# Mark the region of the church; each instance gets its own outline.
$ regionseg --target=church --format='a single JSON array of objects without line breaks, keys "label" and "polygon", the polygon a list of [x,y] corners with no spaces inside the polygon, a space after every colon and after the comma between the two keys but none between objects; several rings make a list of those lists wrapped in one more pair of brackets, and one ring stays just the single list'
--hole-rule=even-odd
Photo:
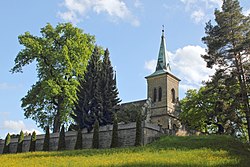
[{"label": "church", "polygon": [[140,106],[145,109],[145,106],[147,106],[147,121],[151,123],[156,124],[165,129],[169,129],[176,130],[182,127],[179,121],[178,116],[180,112],[179,105],[179,85],[180,79],[173,74],[171,70],[169,59],[166,49],[166,42],[164,32],[164,28],[162,31],[160,46],[159,50],[157,63],[155,71],[150,75],[145,77],[147,81],[147,99],[143,100],[126,103],[122,104],[123,107],[131,105]]}]

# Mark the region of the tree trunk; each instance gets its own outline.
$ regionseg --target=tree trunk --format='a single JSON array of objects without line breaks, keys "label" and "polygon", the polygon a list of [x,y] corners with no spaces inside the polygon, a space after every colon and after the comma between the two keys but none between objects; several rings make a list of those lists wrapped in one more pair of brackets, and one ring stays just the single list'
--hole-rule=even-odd
[{"label": "tree trunk", "polygon": [[61,107],[63,99],[64,98],[60,97],[58,99],[58,104],[56,114],[54,118],[53,127],[53,133],[60,132],[60,128],[62,121],[61,123],[61,119],[62,105]]}]

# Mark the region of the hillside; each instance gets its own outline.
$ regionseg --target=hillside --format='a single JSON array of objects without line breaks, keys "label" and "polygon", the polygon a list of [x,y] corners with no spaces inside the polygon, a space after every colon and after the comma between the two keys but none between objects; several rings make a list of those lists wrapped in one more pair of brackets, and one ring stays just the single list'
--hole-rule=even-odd
[{"label": "hillside", "polygon": [[161,138],[153,143],[143,147],[136,147],[113,149],[105,149],[99,150],[89,149],[74,151],[52,152],[44,152],[24,153],[18,154],[0,155],[0,166],[175,166],[173,167],[195,166],[249,166],[250,162],[250,149],[249,145],[244,144],[228,136],[217,136],[193,136],[183,137],[165,136]]}]

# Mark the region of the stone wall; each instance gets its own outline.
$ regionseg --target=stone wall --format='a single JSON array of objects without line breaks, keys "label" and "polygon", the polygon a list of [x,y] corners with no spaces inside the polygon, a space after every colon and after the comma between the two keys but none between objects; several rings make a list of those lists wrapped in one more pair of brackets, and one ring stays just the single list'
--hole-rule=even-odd
[{"label": "stone wall", "polygon": [[[134,123],[130,123],[128,124],[119,124],[118,127],[118,142],[120,147],[124,147],[133,146],[135,142],[136,130],[136,124]],[[152,124],[147,123],[143,123],[142,126],[143,134],[142,138],[142,142],[144,145],[149,143],[153,141],[160,136],[161,136],[162,132],[159,126]],[[112,125],[107,125],[109,126],[100,127],[99,132],[100,148],[110,148],[112,135]],[[66,147],[67,150],[73,150],[75,146],[77,136],[77,132],[75,131],[70,131],[65,133]],[[93,131],[89,133],[88,134],[86,129],[85,128],[82,132],[83,144],[83,148],[91,148],[92,144]],[[51,134],[50,135],[50,150],[52,151],[57,150],[58,147],[59,133],[53,133]],[[43,134],[41,135],[37,135],[36,146],[36,151],[41,151],[43,148],[43,144],[45,135]],[[23,145],[23,152],[28,152],[29,150],[31,136],[27,136],[24,138]],[[10,147],[10,151],[11,153],[15,153],[17,149],[17,146],[18,140],[16,137],[15,139],[11,139]],[[2,153],[4,144],[4,140],[0,140],[0,153]]]}]

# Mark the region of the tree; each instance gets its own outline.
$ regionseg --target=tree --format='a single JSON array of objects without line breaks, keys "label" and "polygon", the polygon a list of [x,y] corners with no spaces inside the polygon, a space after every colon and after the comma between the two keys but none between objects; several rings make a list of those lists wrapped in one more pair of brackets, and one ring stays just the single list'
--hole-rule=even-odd
[{"label": "tree", "polygon": [[239,4],[238,0],[224,0],[221,11],[217,9],[215,11],[215,26],[212,25],[210,20],[206,25],[205,30],[206,36],[201,39],[207,46],[207,54],[203,55],[202,56],[207,63],[207,67],[211,68],[216,65],[218,71],[224,74],[231,74],[237,77],[238,83],[237,83],[240,87],[240,91],[241,95],[238,100],[243,106],[247,123],[248,135],[249,138],[250,134],[250,115],[249,98],[248,94],[249,92],[249,88],[246,81],[246,74],[247,70],[246,68],[249,64],[249,55],[250,47],[249,43],[250,39],[250,17],[242,15],[242,9]]},{"label": "tree", "polygon": [[75,146],[75,150],[80,149],[82,149],[82,130],[80,129],[78,129],[76,142]]},{"label": "tree", "polygon": [[142,124],[141,126],[142,122],[142,115],[140,111],[137,111],[136,122],[136,135],[135,142],[135,146],[141,146],[142,144]]},{"label": "tree", "polygon": [[24,138],[24,134],[22,130],[21,131],[18,139],[17,152],[17,153],[21,153],[22,151],[23,142]]},{"label": "tree", "polygon": [[37,132],[33,131],[31,138],[29,151],[32,152],[36,151],[36,133]]},{"label": "tree", "polygon": [[59,151],[64,150],[66,149],[65,134],[65,130],[64,125],[63,125],[60,132],[59,137],[58,146],[58,150],[61,150]]},{"label": "tree", "polygon": [[61,124],[67,121],[72,108],[77,100],[77,91],[79,84],[79,75],[83,76],[89,58],[94,48],[94,37],[88,34],[84,34],[82,30],[73,26],[69,23],[65,23],[61,24],[58,24],[55,28],[48,24],[43,28],[41,28],[41,37],[31,35],[28,31],[18,37],[20,44],[25,47],[20,51],[15,59],[15,64],[11,71],[13,73],[22,72],[23,67],[33,62],[36,62],[38,76],[38,80],[28,92],[26,96],[21,99],[22,104],[21,105],[24,110],[24,114],[26,118],[31,118],[36,121],[39,127],[44,128],[48,125],[53,129],[53,132],[59,132]]},{"label": "tree", "polygon": [[100,121],[96,120],[94,126],[93,136],[92,143],[92,148],[98,149],[99,147],[99,122]]},{"label": "tree", "polygon": [[80,80],[80,84],[78,92],[78,101],[75,105],[74,111],[71,116],[77,124],[78,125],[80,129],[87,128],[89,132],[92,130],[92,127],[95,121],[95,119],[99,119],[101,114],[101,101],[100,103],[101,98],[100,93],[98,90],[98,85],[100,74],[99,76],[100,71],[101,59],[100,61],[101,50],[100,48],[96,46],[92,54],[88,63],[86,72],[84,76],[85,77]]},{"label": "tree", "polygon": [[112,133],[111,146],[109,147],[113,148],[118,147],[118,122],[117,117],[118,116],[114,115],[113,128]]},{"label": "tree", "polygon": [[46,130],[43,146],[43,151],[49,151],[50,147],[50,138],[49,125],[48,127],[47,125]]},{"label": "tree", "polygon": [[6,136],[3,150],[3,154],[10,153],[9,147],[10,143],[10,136],[9,132]]}]

